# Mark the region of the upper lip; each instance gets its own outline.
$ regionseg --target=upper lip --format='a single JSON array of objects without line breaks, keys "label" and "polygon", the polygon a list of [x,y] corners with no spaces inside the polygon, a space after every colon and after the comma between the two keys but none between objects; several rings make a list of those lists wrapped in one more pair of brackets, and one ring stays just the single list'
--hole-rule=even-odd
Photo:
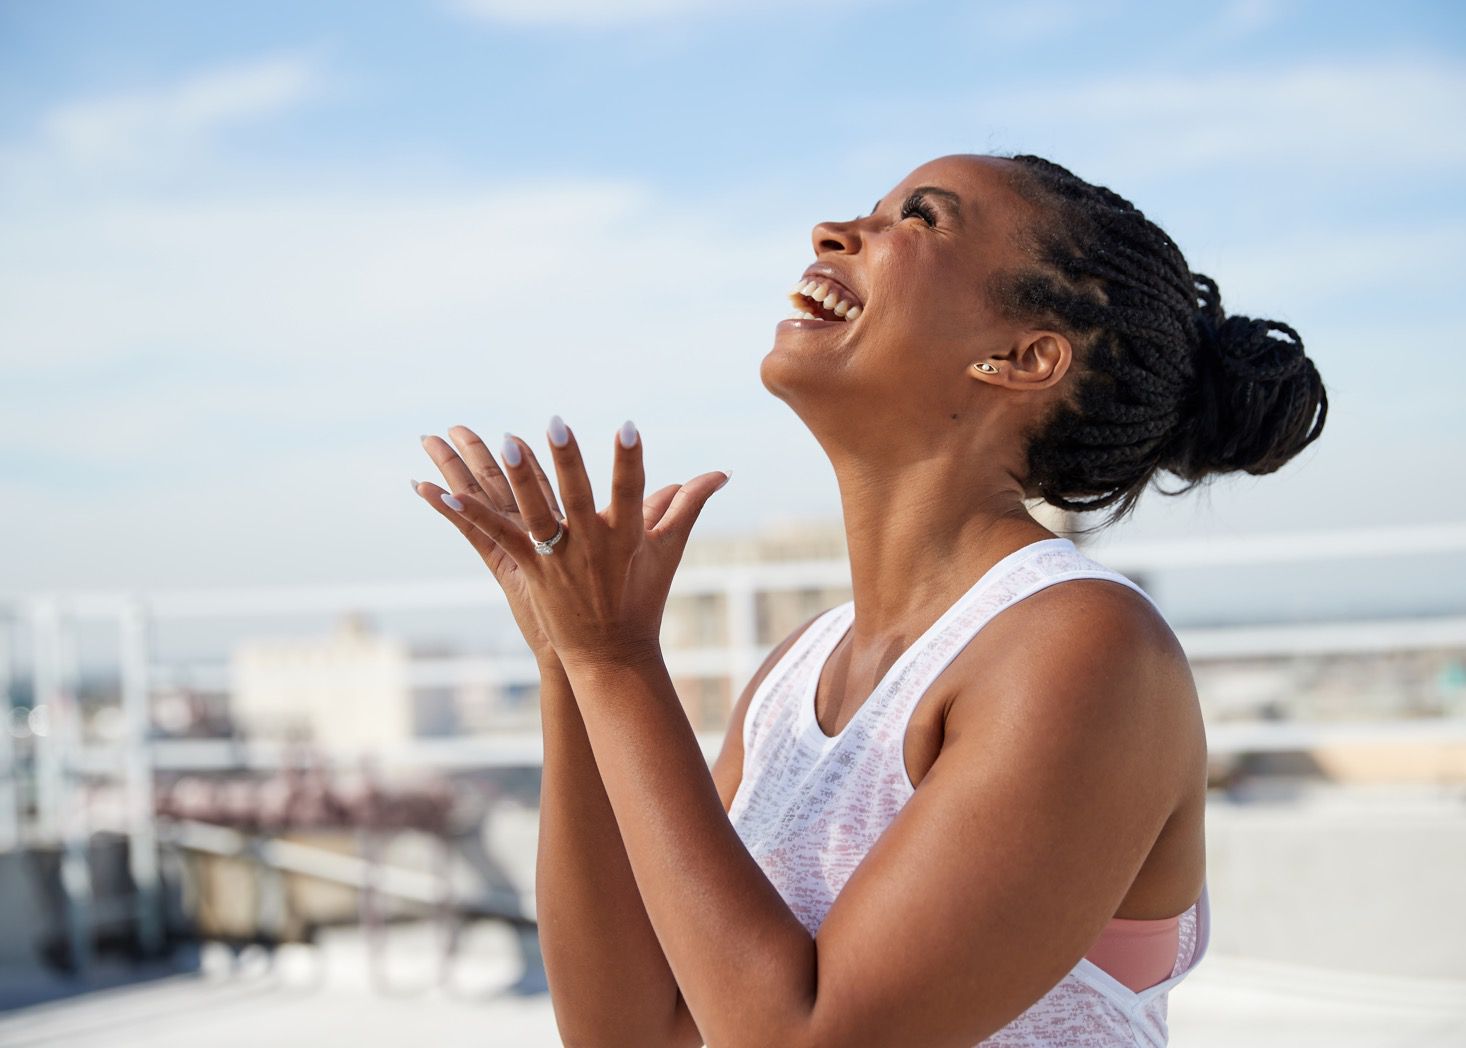
[{"label": "upper lip", "polygon": [[803,275],[803,281],[816,280],[828,284],[853,306],[864,308],[864,299],[853,291],[849,280],[828,263],[817,263],[808,267]]}]

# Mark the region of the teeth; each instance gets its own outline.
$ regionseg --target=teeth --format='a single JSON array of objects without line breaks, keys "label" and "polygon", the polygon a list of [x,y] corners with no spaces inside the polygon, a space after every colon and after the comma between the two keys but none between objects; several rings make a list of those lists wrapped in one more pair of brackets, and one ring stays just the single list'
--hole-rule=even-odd
[{"label": "teeth", "polygon": [[[791,292],[791,298],[798,296],[811,300],[824,309],[832,312],[836,318],[841,318],[846,321],[854,321],[860,314],[862,308],[841,297],[840,291],[827,281],[813,279],[798,283]],[[821,319],[820,316],[803,308],[804,304],[795,300],[796,309],[790,318]]]}]

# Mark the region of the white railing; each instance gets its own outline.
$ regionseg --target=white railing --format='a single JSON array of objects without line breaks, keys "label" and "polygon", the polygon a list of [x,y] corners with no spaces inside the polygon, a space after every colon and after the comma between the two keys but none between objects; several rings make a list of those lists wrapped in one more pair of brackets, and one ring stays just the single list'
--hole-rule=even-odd
[{"label": "white railing", "polygon": [[[149,739],[150,699],[158,689],[181,681],[225,691],[229,679],[224,664],[178,666],[150,658],[154,633],[162,624],[358,612],[390,613],[504,607],[502,595],[490,580],[327,586],[27,594],[0,600],[0,695],[8,694],[15,675],[15,643],[27,636],[35,705],[49,711],[47,731],[35,738],[36,837],[63,843],[63,878],[69,886],[85,884],[86,815],[77,793],[81,776],[114,775],[124,792],[133,876],[146,891],[157,884],[153,780],[155,770],[270,768],[288,759],[282,748],[266,742]],[[1380,558],[1466,551],[1466,523],[1216,538],[1085,544],[1085,551],[1118,571],[1137,576],[1182,567],[1301,562],[1337,558]],[[840,589],[849,585],[848,564],[842,560],[813,560],[720,566],[688,565],[677,574],[674,595],[716,594],[725,598],[729,630],[726,646],[667,651],[673,675],[726,676],[738,686],[752,675],[768,650],[757,637],[756,598],[760,592]],[[1192,660],[1466,647],[1466,614],[1441,617],[1177,630],[1178,638]],[[1214,752],[1297,749],[1340,737],[1461,739],[1466,731],[1462,721],[1435,719],[1388,726],[1265,722],[1218,725],[1208,731]],[[114,745],[83,745],[76,709],[78,629],[97,622],[110,623],[117,636],[122,730]],[[372,752],[378,762],[442,768],[539,764],[542,752],[537,731],[421,742]],[[537,668],[527,654],[491,656],[419,658],[408,666],[409,687],[538,683]],[[14,739],[8,723],[0,729],[0,851],[16,846],[23,838]],[[698,736],[710,758],[722,741],[715,732]]]}]

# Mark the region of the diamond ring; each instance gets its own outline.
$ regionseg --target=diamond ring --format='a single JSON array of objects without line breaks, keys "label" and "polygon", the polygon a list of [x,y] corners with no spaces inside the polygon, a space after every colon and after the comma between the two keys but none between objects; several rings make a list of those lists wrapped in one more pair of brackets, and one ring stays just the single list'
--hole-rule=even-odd
[{"label": "diamond ring", "polygon": [[557,531],[550,539],[542,541],[537,539],[531,534],[529,535],[534,545],[536,552],[541,555],[550,555],[554,552],[552,547],[564,536],[564,528],[562,522],[557,521]]}]

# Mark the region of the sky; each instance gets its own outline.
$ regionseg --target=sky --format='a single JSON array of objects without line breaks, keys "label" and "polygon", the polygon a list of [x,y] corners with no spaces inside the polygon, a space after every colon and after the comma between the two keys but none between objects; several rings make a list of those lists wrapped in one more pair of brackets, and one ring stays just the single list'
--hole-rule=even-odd
[{"label": "sky", "polygon": [[1041,153],[1132,200],[1177,240],[1193,269],[1215,277],[1228,310],[1285,321],[1298,329],[1329,390],[1330,411],[1321,439],[1274,475],[1228,479],[1178,500],[1150,492],[1112,538],[1140,539],[1466,521],[1463,322],[1466,318],[1466,11],[1458,4],[1240,1],[1197,4],[1043,0],[1025,3],[492,0],[216,4],[0,1],[0,592],[461,578],[481,568],[452,529],[409,491],[408,478],[435,479],[417,438],[462,422],[493,438],[511,430],[544,450],[547,418],[558,412],[580,435],[593,479],[609,477],[612,434],[629,417],[645,437],[649,488],[723,468],[734,478],[704,509],[693,538],[792,520],[840,518],[830,463],[800,420],[758,378],[789,288],[813,257],[809,230],[820,219],[855,217],[925,160],[953,152]]}]

